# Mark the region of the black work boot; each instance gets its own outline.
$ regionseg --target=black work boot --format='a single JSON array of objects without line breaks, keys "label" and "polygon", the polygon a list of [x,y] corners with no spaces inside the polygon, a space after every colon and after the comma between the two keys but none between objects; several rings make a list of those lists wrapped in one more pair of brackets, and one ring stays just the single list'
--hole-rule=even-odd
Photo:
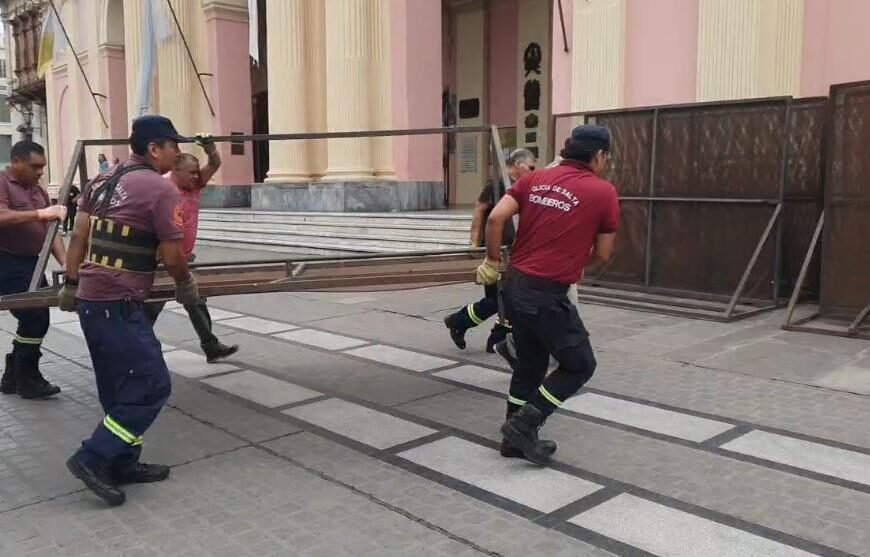
[{"label": "black work boot", "polygon": [[1,379],[0,380],[0,393],[5,394],[15,394],[17,391],[17,378],[14,359],[12,353],[5,355],[5,369]]},{"label": "black work boot", "polygon": [[508,345],[509,341],[506,339],[494,345],[495,352],[505,360],[509,365],[512,371],[516,373],[518,366],[518,359],[511,353]]},{"label": "black work boot", "polygon": [[123,504],[126,498],[125,494],[103,468],[89,465],[80,449],[68,459],[66,465],[71,473],[85,484],[87,488],[111,506],[115,506]]},{"label": "black work boot", "polygon": [[208,363],[213,363],[228,357],[238,352],[240,346],[236,345],[229,346],[218,342],[210,344],[203,344],[202,348],[206,356]]},{"label": "black work boot", "polygon": [[17,392],[21,398],[28,399],[42,399],[52,397],[60,393],[61,389],[47,381],[40,372],[38,365],[38,359],[23,361],[19,360],[15,362],[16,375],[17,379]]},{"label": "black work boot", "polygon": [[[522,450],[516,446],[512,445],[506,438],[503,437],[500,448],[500,456],[507,458],[524,458],[525,456]],[[548,440],[539,440],[539,441],[544,452],[548,452],[550,456],[555,453],[557,449],[557,445],[554,441]],[[507,412],[506,419],[509,420],[518,411],[509,408]]]},{"label": "black work boot", "polygon": [[167,479],[170,473],[170,467],[165,465],[155,464],[149,464],[137,462],[135,466],[130,470],[123,473],[114,475],[114,479],[118,485],[141,483],[150,483],[159,482]]},{"label": "black work boot", "polygon": [[456,321],[455,314],[451,314],[444,319],[445,326],[449,329],[451,339],[460,350],[465,350],[467,346],[465,338],[465,329],[459,327]]},{"label": "black work boot", "polygon": [[489,335],[486,344],[486,352],[491,354],[495,352],[495,345],[506,341],[507,335],[510,331],[510,328],[506,327],[500,323],[499,323],[494,326]]},{"label": "black work boot", "polygon": [[546,416],[532,404],[527,404],[503,424],[500,431],[511,446],[519,448],[527,459],[534,463],[545,466],[549,461],[552,454],[552,446],[538,439],[538,430],[546,420]]}]

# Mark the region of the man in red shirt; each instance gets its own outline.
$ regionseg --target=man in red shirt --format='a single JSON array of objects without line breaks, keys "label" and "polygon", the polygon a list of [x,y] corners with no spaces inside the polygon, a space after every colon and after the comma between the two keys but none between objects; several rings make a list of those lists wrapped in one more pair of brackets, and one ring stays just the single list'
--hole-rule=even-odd
[{"label": "man in red shirt", "polygon": [[[499,275],[501,239],[503,227],[515,214],[519,214],[519,226],[509,267],[503,280],[505,310],[512,325],[518,360],[518,367],[513,373],[508,401],[508,417],[501,429],[505,442],[521,450],[529,461],[545,465],[556,448],[554,442],[538,440],[538,431],[548,417],[592,377],[596,364],[588,333],[576,309],[567,296],[569,286],[578,282],[585,266],[595,261],[606,261],[611,255],[619,222],[619,203],[615,187],[600,177],[609,161],[610,131],[597,125],[576,127],[561,153],[563,159],[557,167],[543,170],[520,179],[490,214],[487,235],[487,259],[478,267],[477,280],[483,284],[496,284]],[[559,362],[559,368],[546,376],[550,354]]]},{"label": "man in red shirt", "polygon": [[[198,229],[198,221],[202,191],[217,171],[222,163],[218,150],[208,134],[197,134],[197,142],[204,150],[208,159],[207,165],[201,169],[197,157],[188,153],[182,153],[174,169],[168,174],[168,178],[178,189],[182,201],[181,216],[183,232],[182,249],[189,264],[195,260],[194,250]],[[239,347],[235,345],[224,345],[212,332],[212,321],[205,300],[201,299],[198,303],[184,306],[209,363],[213,363],[237,353]],[[151,320],[155,323],[165,303],[152,303],[147,305],[146,312]]]}]

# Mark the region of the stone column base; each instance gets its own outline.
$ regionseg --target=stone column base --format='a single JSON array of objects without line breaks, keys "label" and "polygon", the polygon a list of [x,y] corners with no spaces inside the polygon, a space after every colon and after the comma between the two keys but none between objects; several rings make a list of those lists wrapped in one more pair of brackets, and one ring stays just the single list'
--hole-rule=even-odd
[{"label": "stone column base", "polygon": [[255,184],[250,190],[251,209],[264,210],[299,212],[400,212],[445,209],[445,191],[443,182],[418,181],[406,182],[392,180],[388,182],[319,182],[282,184],[278,183]]}]

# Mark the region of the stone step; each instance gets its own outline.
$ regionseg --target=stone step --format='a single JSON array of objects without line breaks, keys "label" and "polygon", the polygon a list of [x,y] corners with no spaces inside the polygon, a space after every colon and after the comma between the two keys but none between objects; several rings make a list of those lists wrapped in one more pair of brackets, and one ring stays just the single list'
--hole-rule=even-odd
[{"label": "stone step", "polygon": [[396,226],[412,228],[417,227],[453,227],[469,229],[471,221],[471,214],[429,213],[322,213],[300,212],[258,211],[247,209],[203,209],[200,214],[201,220],[220,221],[250,222],[320,223],[385,227]]},{"label": "stone step", "polygon": [[467,240],[436,239],[427,237],[395,236],[372,234],[342,234],[331,232],[309,231],[288,231],[250,227],[240,229],[212,228],[208,224],[200,227],[200,236],[215,240],[227,238],[237,241],[241,239],[255,243],[294,245],[327,245],[350,251],[421,251],[445,249],[464,248],[469,244]]},{"label": "stone step", "polygon": [[197,246],[211,246],[243,250],[252,250],[300,255],[348,255],[374,253],[394,253],[389,250],[380,250],[372,248],[355,249],[351,246],[344,246],[326,243],[310,242],[297,242],[283,241],[279,239],[231,237],[213,237],[209,234],[203,234],[197,240]]},{"label": "stone step", "polygon": [[245,231],[256,230],[271,233],[308,233],[327,234],[335,236],[372,237],[389,239],[414,240],[421,238],[463,242],[467,243],[471,227],[423,226],[413,226],[391,225],[377,226],[358,223],[327,222],[269,221],[258,221],[250,222],[204,219],[200,218],[199,230],[241,230]]}]

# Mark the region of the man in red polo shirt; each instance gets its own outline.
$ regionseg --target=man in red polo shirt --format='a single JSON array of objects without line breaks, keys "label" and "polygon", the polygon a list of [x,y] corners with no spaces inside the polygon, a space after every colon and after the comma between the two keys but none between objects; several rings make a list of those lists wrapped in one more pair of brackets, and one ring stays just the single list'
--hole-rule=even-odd
[{"label": "man in red polo shirt", "polygon": [[[598,126],[580,126],[575,128],[561,153],[563,159],[558,166],[529,175],[518,181],[491,213],[487,233],[487,259],[478,267],[477,280],[483,284],[495,284],[499,277],[501,237],[504,226],[514,215],[519,214],[519,226],[509,266],[503,281],[505,310],[512,325],[518,360],[518,367],[513,373],[508,401],[508,418],[501,430],[507,443],[521,450],[529,461],[545,465],[556,448],[554,442],[538,440],[538,431],[549,415],[580,389],[593,375],[596,364],[588,333],[576,309],[567,296],[569,286],[578,282],[585,266],[595,261],[606,261],[611,255],[619,222],[619,203],[615,187],[600,177],[609,161],[610,135],[609,129]],[[558,361],[560,367],[546,376],[550,354]]]},{"label": "man in red polo shirt", "polygon": [[[207,165],[201,168],[197,157],[189,153],[181,153],[174,169],[166,175],[177,188],[181,197],[181,220],[183,232],[182,248],[187,261],[191,264],[195,259],[194,250],[197,236],[199,215],[202,192],[221,165],[222,161],[216,146],[208,134],[196,134],[197,143],[205,151],[207,158]],[[235,354],[239,347],[235,345],[225,345],[213,334],[212,321],[205,300],[201,299],[199,303],[184,305],[185,309],[200,341],[201,347],[209,363],[213,363]],[[146,312],[154,323],[165,305],[165,303],[151,303],[146,307]]]}]

